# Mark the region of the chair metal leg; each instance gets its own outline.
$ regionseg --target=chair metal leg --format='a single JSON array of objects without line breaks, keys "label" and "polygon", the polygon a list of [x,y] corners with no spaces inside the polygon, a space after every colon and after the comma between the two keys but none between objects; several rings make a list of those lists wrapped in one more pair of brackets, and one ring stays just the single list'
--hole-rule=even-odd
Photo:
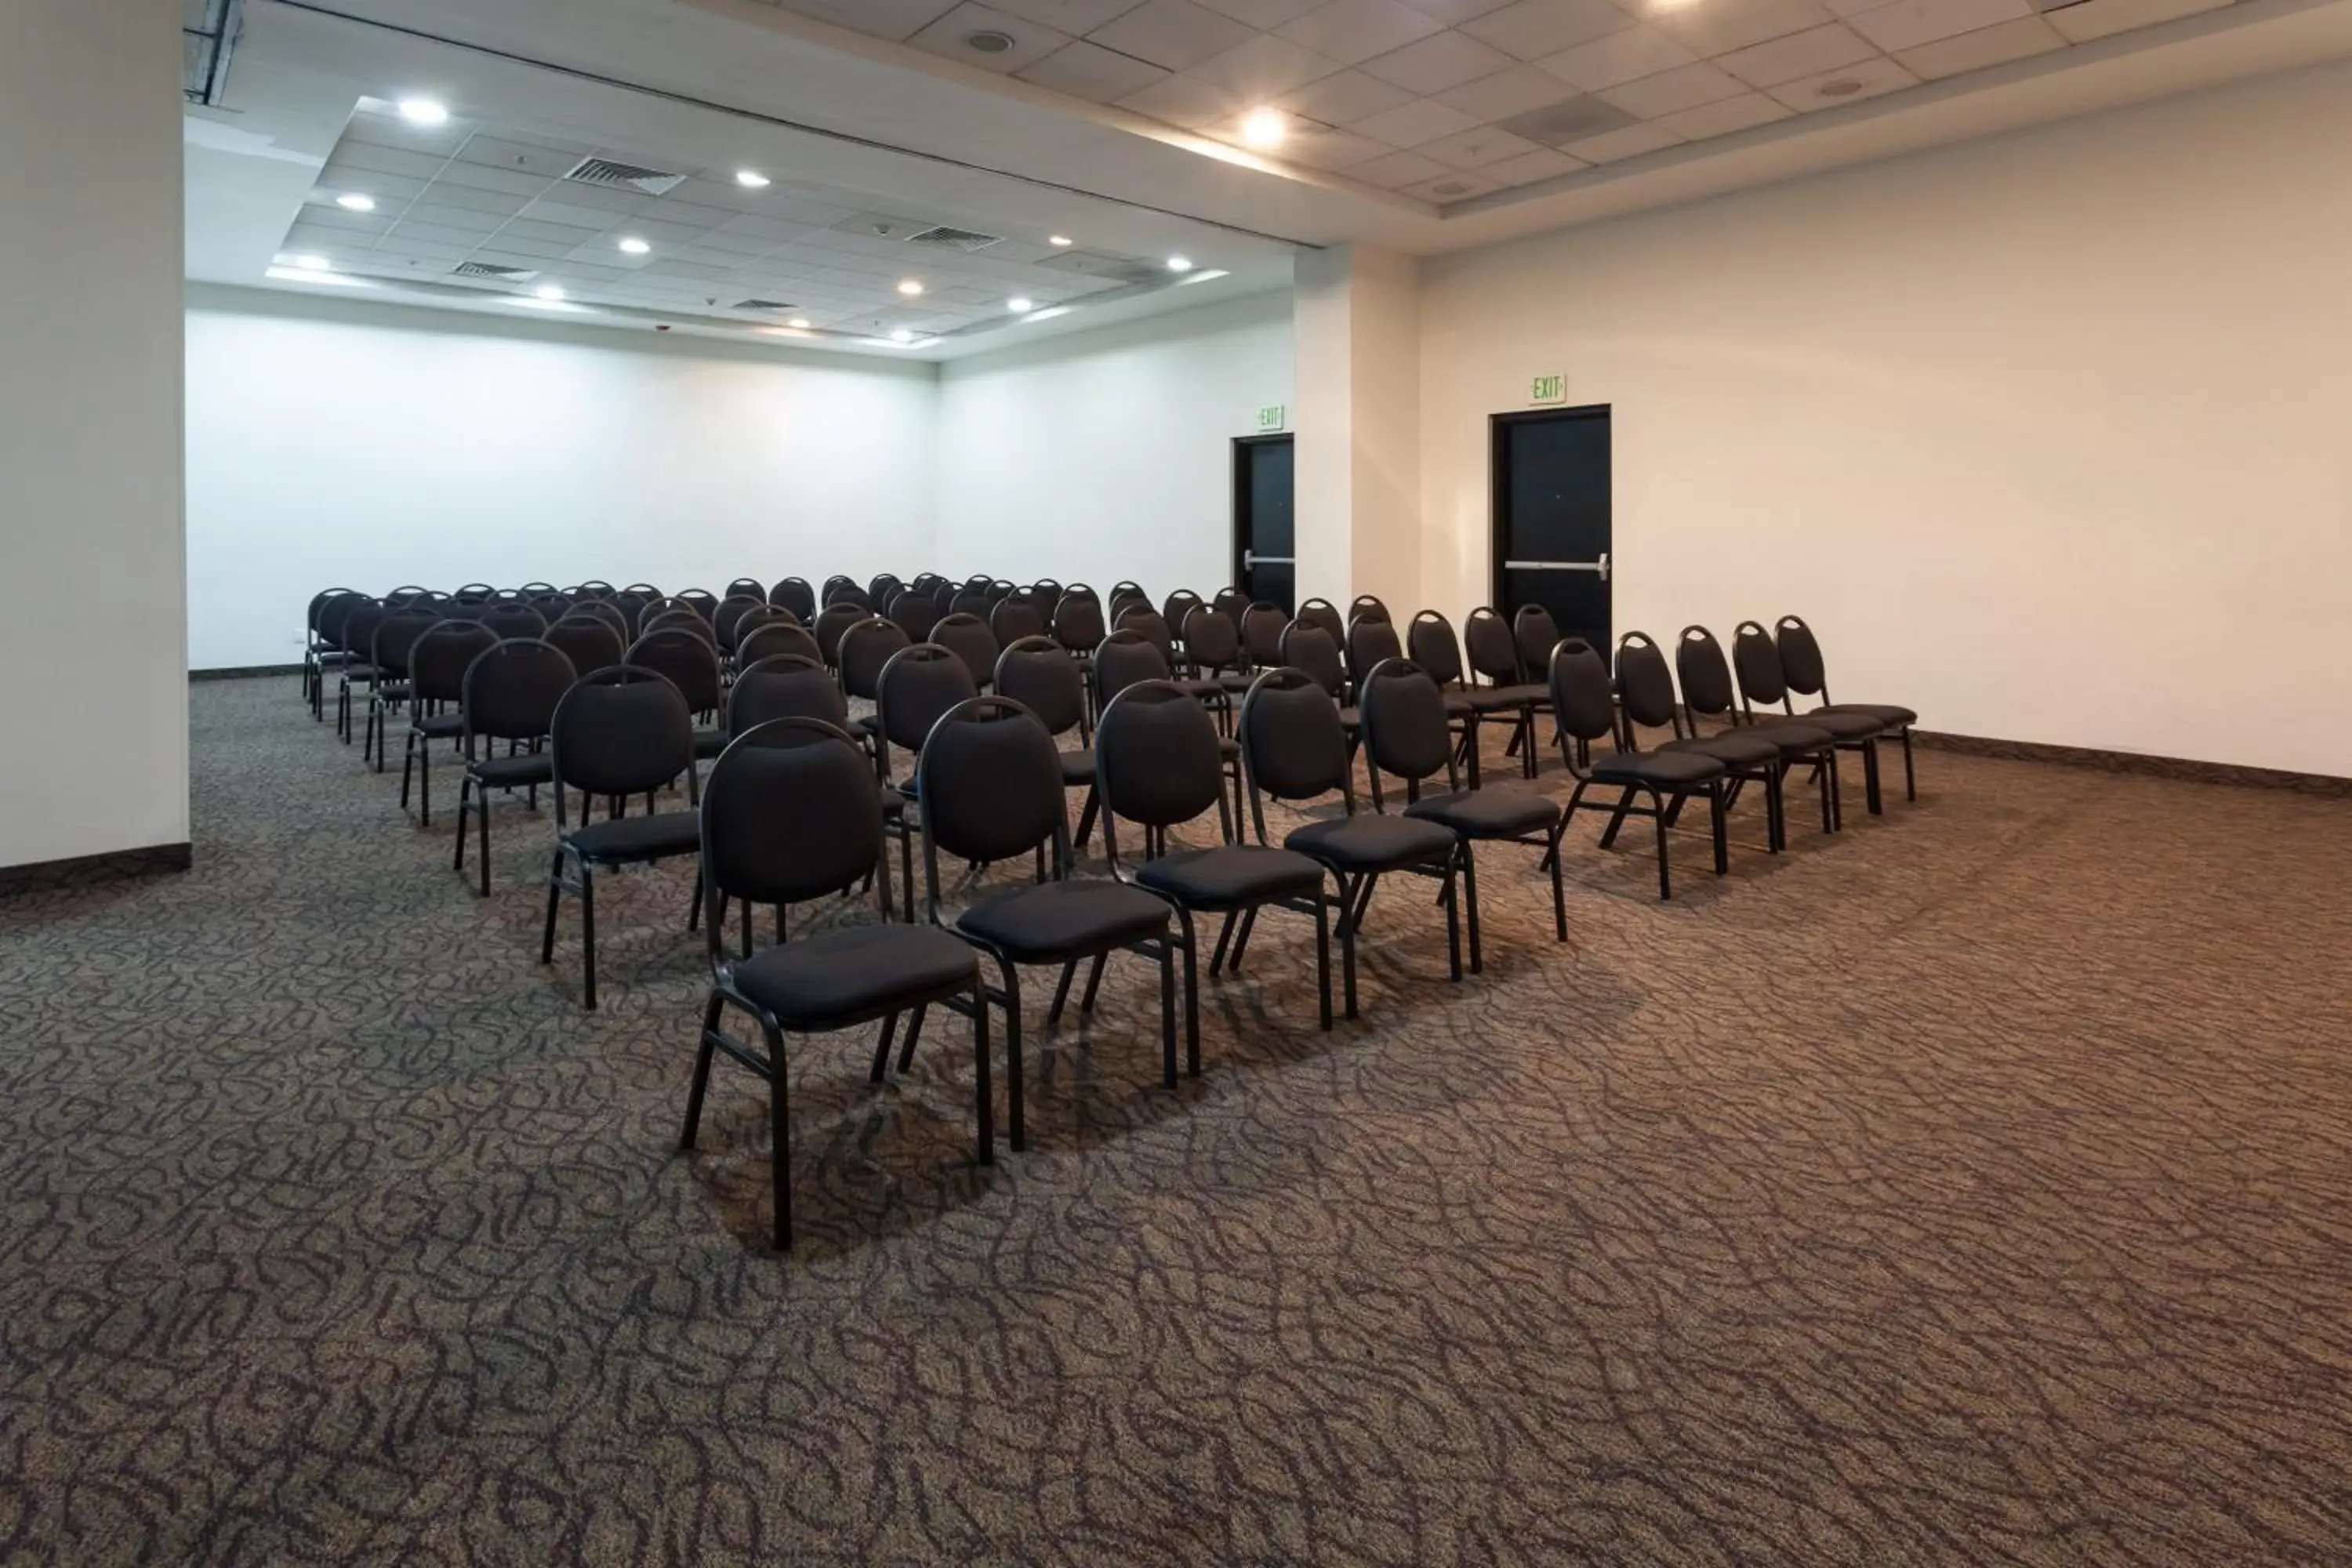
[{"label": "chair metal leg", "polygon": [[467,841],[467,820],[471,799],[473,782],[469,773],[461,777],[461,791],[457,813],[453,868],[460,872],[464,869]]},{"label": "chair metal leg", "polygon": [[1327,1033],[1333,1027],[1333,1017],[1329,950],[1330,935],[1328,900],[1322,888],[1319,884],[1314,900],[1317,934],[1317,958],[1320,1028]]},{"label": "chair metal leg", "polygon": [[927,1005],[919,1005],[912,1013],[898,1060],[898,1070],[902,1075],[910,1068],[917,1044],[928,1010]]},{"label": "chair metal leg", "polygon": [[1461,856],[1458,852],[1446,872],[1446,905],[1450,980],[1458,984],[1463,978],[1461,942],[1460,897],[1459,877]]},{"label": "chair metal leg", "polygon": [[1162,1048],[1163,1054],[1163,1087],[1171,1090],[1177,1087],[1178,1076],[1175,1018],[1176,996],[1174,954],[1172,943],[1162,940],[1160,954]]},{"label": "chair metal leg", "polygon": [[976,1163],[985,1166],[993,1163],[994,1122],[988,1016],[990,1003],[985,977],[976,980],[972,991],[972,1010],[976,1110]]},{"label": "chair metal leg", "polygon": [[1064,963],[1053,1001],[1049,1007],[1045,1021],[1047,1029],[1055,1028],[1063,1013],[1076,971],[1076,960],[1071,960]]},{"label": "chair metal leg", "polygon": [[1254,907],[1242,912],[1236,932],[1234,944],[1227,962],[1228,973],[1239,973],[1248,941],[1254,933],[1258,910]]},{"label": "chair metal leg", "polygon": [[1073,841],[1073,852],[1083,851],[1089,838],[1097,812],[1098,805],[1095,789],[1090,785],[1083,804],[1076,835]]},{"label": "chair metal leg", "polygon": [[1219,973],[1224,964],[1229,942],[1234,931],[1239,911],[1227,911],[1223,916],[1218,939],[1213,952],[1210,973],[1213,977]]},{"label": "chair metal leg", "polygon": [[1667,828],[1663,799],[1654,789],[1650,795],[1656,814],[1654,819],[1655,834],[1662,901],[1671,900],[1670,869],[1667,841]]},{"label": "chair metal leg", "polygon": [[1864,761],[1865,797],[1868,814],[1872,816],[1884,816],[1876,740],[1864,741],[1861,749]]},{"label": "chair metal leg", "polygon": [[430,787],[431,771],[431,745],[429,738],[420,738],[418,761],[420,826],[430,827],[431,822],[431,792]]},{"label": "chair metal leg", "polygon": [[764,1026],[771,1059],[770,1089],[773,1152],[772,1184],[774,1206],[774,1249],[787,1251],[792,1244],[790,1184],[790,1151],[785,1055],[781,1032]]},{"label": "chair metal leg", "polygon": [[596,1009],[596,960],[593,870],[584,858],[579,861],[583,934],[583,974],[584,1005],[589,1011]]},{"label": "chair metal leg", "polygon": [[1569,940],[1565,910],[1564,891],[1560,858],[1558,853],[1558,838],[1555,835],[1546,858],[1550,876],[1558,941],[1564,943]]},{"label": "chair metal leg", "polygon": [[[1628,785],[1625,790],[1599,841],[1599,847],[1604,849],[1612,847],[1637,794],[1637,786]],[[1662,834],[1669,824],[1662,807],[1657,826]],[[1656,792],[1651,791],[1654,803],[1659,799]]]},{"label": "chair metal leg", "polygon": [[1469,955],[1469,972],[1474,974],[1483,973],[1481,939],[1475,868],[1475,847],[1467,838],[1459,843],[1459,860],[1466,917]]},{"label": "chair metal leg", "polygon": [[886,1016],[874,1055],[869,1074],[869,1084],[881,1085],[885,1079],[895,1038],[898,1015],[894,1011]]},{"label": "chair metal leg", "polygon": [[1900,731],[1903,751],[1906,802],[1916,802],[1916,778],[1913,752],[1913,739],[1911,730],[1906,726]]},{"label": "chair metal leg", "polygon": [[1334,875],[1339,886],[1338,900],[1340,915],[1339,931],[1342,952],[1344,1015],[1352,1021],[1359,1017],[1356,982],[1354,892],[1344,876],[1335,871]]},{"label": "chair metal leg", "polygon": [[559,900],[562,891],[562,875],[565,853],[560,846],[554,853],[552,864],[548,879],[548,899],[542,942],[541,964],[551,963]]},{"label": "chair metal leg", "polygon": [[1727,843],[1727,805],[1720,779],[1709,782],[1708,788],[1710,802],[1710,825],[1716,872],[1719,877],[1727,874],[1728,867]]},{"label": "chair metal leg", "polygon": [[708,999],[703,1022],[703,1029],[679,1145],[680,1151],[690,1151],[695,1145],[700,1114],[715,1048],[714,1040],[725,1002],[715,986]]},{"label": "chair metal leg", "polygon": [[1186,1037],[1186,1069],[1189,1076],[1199,1077],[1202,1071],[1198,1012],[1198,971],[1195,930],[1190,910],[1179,905],[1176,910],[1182,943]]},{"label": "chair metal leg", "polygon": [[1090,1014],[1094,1008],[1100,982],[1107,963],[1108,952],[1097,952],[1091,963],[1087,982],[1079,1004],[1081,1013]]},{"label": "chair metal leg", "polygon": [[476,817],[478,837],[479,895],[486,897],[490,893],[489,792],[485,788],[478,792],[476,803]]},{"label": "chair metal leg", "polygon": [[1025,1127],[1024,1104],[1023,1030],[1021,988],[1017,967],[1009,957],[997,954],[998,962],[1003,973],[1007,1025],[1007,1047],[1006,1068],[1008,1104],[1008,1135],[1011,1147],[1017,1152],[1025,1150]]}]

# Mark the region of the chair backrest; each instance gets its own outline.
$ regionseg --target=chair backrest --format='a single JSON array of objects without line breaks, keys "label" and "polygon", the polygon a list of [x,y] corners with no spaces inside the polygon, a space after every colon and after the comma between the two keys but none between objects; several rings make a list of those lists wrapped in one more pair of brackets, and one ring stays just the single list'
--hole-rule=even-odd
[{"label": "chair backrest", "polygon": [[1361,619],[1373,619],[1386,623],[1392,618],[1384,602],[1377,595],[1366,594],[1356,596],[1348,612],[1348,619],[1350,624]]},{"label": "chair backrest", "polygon": [[867,584],[868,597],[877,608],[887,607],[897,595],[905,591],[906,584],[896,574],[886,572],[874,575]]},{"label": "chair backrest", "polygon": [[701,858],[709,948],[714,965],[727,963],[722,936],[724,900],[740,897],[749,904],[791,904],[841,891],[879,866],[884,845],[881,798],[861,744],[841,727],[805,717],[771,720],[738,735],[714,763],[700,801]]},{"label": "chair backrest", "polygon": [[1038,635],[1018,640],[1008,646],[1000,656],[994,674],[995,691],[1027,707],[1052,733],[1057,736],[1080,728],[1086,716],[1085,674],[1070,651],[1047,636]]},{"label": "chair backrest", "polygon": [[1490,606],[1479,606],[1467,616],[1463,630],[1464,649],[1472,670],[1496,686],[1515,684],[1526,679],[1517,641],[1508,624]]},{"label": "chair backrest", "polygon": [[475,737],[520,741],[535,740],[548,733],[556,706],[576,677],[570,660],[561,650],[536,637],[503,640],[479,653],[468,667],[462,681],[462,706],[467,750],[471,756]]},{"label": "chair backrest", "polygon": [[1105,709],[1094,736],[1097,795],[1111,865],[1118,864],[1115,820],[1121,816],[1148,827],[1163,829],[1191,821],[1219,805],[1224,780],[1217,731],[1206,710],[1171,681],[1151,680],[1129,686]]},{"label": "chair backrest", "polygon": [[395,677],[405,675],[409,671],[412,648],[423,635],[444,617],[431,609],[402,609],[386,616],[378,625],[373,637],[369,662],[383,675]]},{"label": "chair backrest", "polygon": [[1095,650],[1093,665],[1098,708],[1107,705],[1128,687],[1143,681],[1169,679],[1173,675],[1169,658],[1150,638],[1133,627],[1124,627],[1110,634]]},{"label": "chair backrest", "polygon": [[1345,650],[1348,676],[1360,694],[1370,672],[1384,660],[1403,658],[1403,650],[1395,628],[1383,615],[1378,617],[1359,616],[1349,624]]},{"label": "chair backrest", "polygon": [[949,610],[951,614],[969,616],[984,621],[992,612],[996,602],[990,597],[984,588],[966,587],[954,594],[950,598]]},{"label": "chair backrest", "polygon": [[1335,605],[1328,599],[1314,597],[1300,605],[1293,618],[1297,622],[1322,629],[1329,636],[1335,648],[1342,644],[1345,634],[1345,622]]},{"label": "chair backrest", "polygon": [[1163,602],[1160,610],[1162,617],[1180,638],[1183,636],[1188,617],[1192,610],[1202,605],[1203,602],[1197,594],[1188,589],[1179,589],[1171,593]]},{"label": "chair backrest", "polygon": [[1242,643],[1251,664],[1255,668],[1271,668],[1282,664],[1280,649],[1283,633],[1290,623],[1290,617],[1277,606],[1266,601],[1257,601],[1249,605],[1244,612],[1239,626]]},{"label": "chair backrest", "polygon": [[1028,637],[1044,635],[1048,627],[1045,615],[1024,595],[1016,594],[998,601],[992,608],[989,618],[990,628],[1003,645],[1007,646]]},{"label": "chair backrest", "polygon": [[820,595],[820,605],[830,605],[844,591],[862,592],[853,578],[842,574],[835,574],[826,578]]},{"label": "chair backrest", "polygon": [[715,615],[719,601],[718,597],[707,590],[697,588],[687,588],[679,591],[674,597],[695,611],[709,625],[715,624]]},{"label": "chair backrest", "polygon": [[1052,634],[1066,647],[1077,653],[1091,653],[1107,634],[1102,607],[1090,590],[1081,584],[1066,589],[1056,603],[1052,619]]},{"label": "chair backrest", "polygon": [[1348,679],[1337,637],[1320,626],[1296,619],[1282,633],[1278,658],[1283,665],[1305,670],[1335,701],[1343,695]]},{"label": "chair backrest", "polygon": [[734,623],[730,651],[740,655],[744,641],[761,627],[772,625],[797,626],[800,623],[789,611],[768,605],[761,599],[739,615]]},{"label": "chair backrest", "polygon": [[1238,634],[1241,626],[1242,618],[1249,607],[1251,599],[1236,586],[1228,585],[1218,590],[1211,601],[1212,607],[1234,625]]},{"label": "chair backrest", "polygon": [[1706,627],[1695,625],[1685,627],[1677,637],[1675,663],[1685,705],[1691,713],[1711,716],[1736,716],[1738,702],[1729,666],[1719,643]]},{"label": "chair backrest", "polygon": [[971,676],[976,690],[985,687],[992,680],[995,664],[1001,649],[999,640],[982,616],[952,613],[935,623],[929,641],[951,649],[963,660]]},{"label": "chair backrest", "polygon": [[1337,711],[1324,689],[1308,671],[1280,666],[1259,676],[1244,700],[1237,729],[1259,840],[1266,837],[1258,792],[1286,801],[1308,800],[1338,790],[1346,794],[1352,813],[1352,784],[1348,748]]},{"label": "chair backrest", "polygon": [[1548,668],[1550,651],[1559,639],[1560,634],[1553,616],[1542,605],[1530,604],[1521,606],[1513,618],[1512,629],[1524,680],[1537,671]]},{"label": "chair backrest", "polygon": [[814,619],[818,609],[814,591],[803,578],[793,576],[782,580],[772,586],[768,594],[768,603],[794,614],[804,625]]},{"label": "chair backrest", "polygon": [[1548,688],[1560,729],[1580,742],[1589,742],[1616,733],[1616,715],[1609,668],[1600,654],[1581,638],[1570,637],[1560,640],[1552,650],[1548,668]]},{"label": "chair backrest", "polygon": [[823,658],[830,665],[838,665],[840,641],[848,628],[871,616],[871,611],[866,606],[855,603],[836,601],[827,605],[815,619],[812,630]]},{"label": "chair backrest", "polygon": [[888,603],[887,616],[904,630],[912,641],[926,641],[942,614],[929,593],[909,588],[896,595]]},{"label": "chair backrest", "polygon": [[[538,612],[548,624],[551,625],[570,612],[575,603],[571,596],[559,593],[547,593],[530,595],[524,602],[532,609]],[[418,598],[429,595],[419,594]]]},{"label": "chair backrest", "polygon": [[341,650],[354,658],[364,660],[373,650],[375,631],[390,613],[381,601],[370,598],[362,600],[352,606],[341,620],[337,640]]},{"label": "chair backrest", "polygon": [[1131,600],[1116,616],[1114,629],[1129,629],[1139,632],[1156,646],[1172,670],[1175,659],[1173,633],[1167,620],[1146,601]]},{"label": "chair backrest", "polygon": [[634,589],[622,589],[612,595],[603,604],[621,616],[625,624],[622,628],[625,637],[635,637],[646,615],[652,598]]},{"label": "chair backrest", "polygon": [[420,585],[409,584],[394,588],[382,596],[382,600],[388,610],[395,611],[406,607],[429,595],[431,591]]},{"label": "chair backrest", "polygon": [[1465,672],[1460,646],[1451,622],[1441,613],[1430,608],[1417,612],[1407,627],[1407,655],[1444,688],[1454,687],[1464,681]]},{"label": "chair backrest", "polygon": [[682,630],[700,638],[717,650],[717,637],[713,627],[690,607],[679,604],[650,614],[645,617],[640,628],[640,635],[667,630]]},{"label": "chair backrest", "polygon": [[1063,584],[1049,578],[1039,578],[1031,584],[1027,592],[1031,603],[1050,617],[1064,591]]},{"label": "chair backrest", "polygon": [[940,714],[919,761],[917,781],[924,835],[927,897],[935,919],[939,903],[940,852],[959,860],[985,862],[1015,860],[1042,844],[1052,843],[1055,875],[1066,876],[1070,856],[1060,751],[1044,724],[1019,704],[1001,696],[973,697],[951,705]]},{"label": "chair backrest", "polygon": [[851,605],[869,614],[876,608],[871,596],[864,587],[846,578],[839,578],[829,583],[823,600],[827,607],[836,605]]},{"label": "chair backrest", "polygon": [[481,605],[488,603],[498,593],[490,584],[478,582],[462,585],[454,592],[453,597],[459,604]]},{"label": "chair backrest", "polygon": [[583,600],[606,600],[612,597],[615,591],[613,584],[604,580],[589,579],[580,584],[573,591],[575,597]]},{"label": "chair backrest", "polygon": [[1188,658],[1198,668],[1219,672],[1237,666],[1241,658],[1239,633],[1233,620],[1211,606],[1196,604],[1188,611],[1180,626]]},{"label": "chair backrest", "polygon": [[1622,718],[1629,725],[1669,729],[1679,738],[1684,732],[1671,670],[1662,649],[1643,632],[1631,629],[1620,637],[1615,655],[1615,689]]},{"label": "chair backrest", "polygon": [[766,599],[766,589],[761,581],[746,577],[739,577],[729,584],[725,591],[725,598],[746,597],[764,603]]},{"label": "chair backrest", "polygon": [[951,649],[927,642],[901,649],[885,665],[877,684],[877,752],[885,777],[889,776],[888,748],[893,744],[911,754],[919,753],[933,726],[944,713],[977,695],[977,685],[966,662]]},{"label": "chair backrest", "polygon": [[715,607],[711,623],[723,649],[731,652],[735,647],[739,624],[748,612],[766,608],[764,595],[736,595],[731,594]]},{"label": "chair backrest", "polygon": [[592,795],[628,795],[655,791],[695,767],[694,723],[685,698],[666,678],[652,670],[617,664],[582,675],[561,698],[552,713],[549,729],[559,826],[562,826],[566,789],[581,789]]},{"label": "chair backrest", "polygon": [[522,584],[515,592],[526,597],[539,595],[557,593],[553,584],[537,580]]},{"label": "chair backrest", "polygon": [[1447,775],[1449,788],[1454,786],[1454,743],[1449,731],[1443,690],[1424,670],[1401,657],[1391,657],[1371,668],[1359,686],[1358,703],[1375,809],[1383,807],[1381,773],[1402,776],[1416,793],[1420,781],[1442,773]]},{"label": "chair backrest", "polygon": [[1150,603],[1148,594],[1138,584],[1130,581],[1123,581],[1112,586],[1108,602],[1108,613],[1112,625],[1116,626],[1121,614],[1130,606],[1139,604],[1149,606]]},{"label": "chair backrest", "polygon": [[813,636],[803,627],[789,620],[780,619],[761,626],[742,636],[737,648],[738,666],[746,667],[768,658],[783,654],[803,656],[823,666],[822,653]]},{"label": "chair backrest", "polygon": [[728,692],[727,730],[731,737],[776,719],[793,717],[812,719],[845,728],[849,722],[848,705],[838,682],[814,654],[784,653],[765,657],[741,669]]},{"label": "chair backrest", "polygon": [[880,675],[885,665],[900,650],[911,645],[912,639],[897,623],[877,616],[862,620],[845,629],[838,642],[838,664],[841,687],[846,697],[872,700],[877,696]]},{"label": "chair backrest", "polygon": [[720,699],[720,670],[717,651],[705,635],[681,626],[669,626],[646,632],[626,650],[625,663],[658,672],[676,684],[694,713],[717,711]]},{"label": "chair backrest", "polygon": [[412,647],[409,658],[412,700],[416,703],[458,701],[462,697],[465,673],[476,658],[499,643],[496,635],[476,622],[445,619],[427,628]]},{"label": "chair backrest", "polygon": [[494,604],[482,616],[482,623],[503,639],[536,639],[547,629],[547,620],[540,612],[526,604]]},{"label": "chair backrest", "polygon": [[1790,707],[1789,691],[1783,674],[1779,652],[1767,630],[1756,620],[1745,620],[1735,627],[1732,657],[1743,711],[1760,706],[1768,709]]},{"label": "chair backrest", "polygon": [[1784,682],[1790,691],[1828,702],[1824,658],[1817,639],[1805,621],[1795,615],[1783,615],[1775,624],[1775,643]]},{"label": "chair backrest", "polygon": [[653,584],[641,581],[626,586],[622,592],[635,595],[647,599],[659,598],[664,596],[663,590]]},{"label": "chair backrest", "polygon": [[578,675],[583,676],[622,665],[625,646],[619,634],[600,618],[576,614],[555,622],[542,635],[545,641],[562,651],[571,659]]},{"label": "chair backrest", "polygon": [[608,626],[624,644],[634,635],[634,629],[626,611],[618,602],[604,600],[583,600],[574,607],[567,618],[578,619],[583,618],[594,619]]},{"label": "chair backrest", "polygon": [[365,596],[347,588],[333,588],[315,594],[310,602],[306,616],[306,629],[316,638],[320,638],[322,616],[331,605],[343,606],[346,601],[354,604]]}]

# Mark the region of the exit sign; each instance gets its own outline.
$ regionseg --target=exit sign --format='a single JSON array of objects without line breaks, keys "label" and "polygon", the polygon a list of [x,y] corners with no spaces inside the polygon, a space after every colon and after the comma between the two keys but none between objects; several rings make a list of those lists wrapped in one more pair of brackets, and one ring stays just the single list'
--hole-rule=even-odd
[{"label": "exit sign", "polygon": [[1564,374],[1554,374],[1536,375],[1531,379],[1528,401],[1537,405],[1566,403],[1567,399]]},{"label": "exit sign", "polygon": [[1286,405],[1262,405],[1257,412],[1256,428],[1262,433],[1279,432],[1286,427]]}]

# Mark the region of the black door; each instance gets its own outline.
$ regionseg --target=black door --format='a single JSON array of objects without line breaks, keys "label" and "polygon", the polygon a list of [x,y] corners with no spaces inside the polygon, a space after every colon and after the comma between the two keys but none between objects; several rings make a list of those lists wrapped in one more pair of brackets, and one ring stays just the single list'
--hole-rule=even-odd
[{"label": "black door", "polygon": [[1234,446],[1234,536],[1233,583],[1253,600],[1271,602],[1287,614],[1295,612],[1294,444],[1290,435],[1235,438]]},{"label": "black door", "polygon": [[1528,603],[1549,610],[1563,637],[1582,637],[1608,660],[1612,645],[1611,409],[1601,406],[1496,416],[1493,420],[1492,529],[1493,605],[1508,617]]}]

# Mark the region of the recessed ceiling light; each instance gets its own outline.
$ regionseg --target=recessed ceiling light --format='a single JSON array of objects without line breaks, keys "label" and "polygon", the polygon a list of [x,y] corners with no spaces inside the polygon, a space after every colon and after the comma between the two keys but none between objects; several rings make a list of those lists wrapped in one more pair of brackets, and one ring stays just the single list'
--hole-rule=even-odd
[{"label": "recessed ceiling light", "polygon": [[1843,78],[1822,84],[1818,89],[1818,95],[1826,98],[1840,98],[1851,96],[1862,90],[1864,85],[1861,80],[1851,78]]},{"label": "recessed ceiling light", "polygon": [[790,328],[798,331],[807,331],[812,327],[809,320],[802,318],[793,318],[785,324]]},{"label": "recessed ceiling light", "polygon": [[1053,319],[1069,314],[1076,308],[1069,306],[1055,306],[1046,309],[1032,311],[1022,318],[1024,323],[1031,323]]},{"label": "recessed ceiling light", "polygon": [[1034,302],[1024,297],[1016,297],[1007,301],[1007,309],[1015,313],[1027,313],[1034,309]]},{"label": "recessed ceiling light", "polygon": [[965,34],[962,40],[965,46],[975,52],[991,55],[1003,54],[1014,48],[1016,40],[1010,34],[995,29],[982,29]]},{"label": "recessed ceiling light", "polygon": [[765,188],[772,184],[770,177],[751,169],[742,169],[736,172],[735,178],[740,186],[751,189]]},{"label": "recessed ceiling light", "polygon": [[541,300],[553,301],[564,300],[566,292],[561,286],[550,283],[540,285],[533,289],[533,294]]},{"label": "recessed ceiling light", "polygon": [[1170,270],[1180,273],[1190,272],[1194,265],[1189,258],[1178,254],[1168,258],[1166,265]]},{"label": "recessed ceiling light", "polygon": [[373,283],[367,279],[342,274],[288,266],[274,266],[265,269],[265,277],[273,280],[302,282],[308,284],[355,288],[373,287]]},{"label": "recessed ceiling light", "polygon": [[335,198],[335,205],[344,209],[362,213],[374,211],[377,204],[372,196],[359,193],[347,193]]},{"label": "recessed ceiling light", "polygon": [[904,344],[913,342],[916,334],[912,331],[903,328],[893,331],[890,335],[890,341],[896,343]]},{"label": "recessed ceiling light", "polygon": [[617,241],[617,247],[625,254],[635,256],[642,256],[649,253],[651,248],[649,242],[638,237],[625,237]]},{"label": "recessed ceiling light", "polygon": [[903,296],[912,297],[921,295],[925,290],[924,285],[919,280],[911,279],[900,280],[897,287],[898,292]]},{"label": "recessed ceiling light", "polygon": [[1251,147],[1268,149],[1280,145],[1286,137],[1289,129],[1287,118],[1279,110],[1267,107],[1262,107],[1249,112],[1241,122],[1242,138]]},{"label": "recessed ceiling light", "polygon": [[323,257],[314,254],[300,254],[287,258],[292,267],[309,271],[328,271],[331,269],[330,262]]},{"label": "recessed ceiling light", "polygon": [[1213,268],[1194,271],[1181,279],[1178,286],[1186,286],[1212,281],[1232,276],[1228,270]]},{"label": "recessed ceiling light", "polygon": [[1066,247],[1071,246],[1075,243],[1073,239],[1067,237],[1060,235],[1054,235],[1049,237],[1049,244],[1057,247]]},{"label": "recessed ceiling light", "polygon": [[436,100],[417,97],[400,100],[397,106],[400,115],[414,124],[429,127],[444,124],[449,118],[449,110]]}]

